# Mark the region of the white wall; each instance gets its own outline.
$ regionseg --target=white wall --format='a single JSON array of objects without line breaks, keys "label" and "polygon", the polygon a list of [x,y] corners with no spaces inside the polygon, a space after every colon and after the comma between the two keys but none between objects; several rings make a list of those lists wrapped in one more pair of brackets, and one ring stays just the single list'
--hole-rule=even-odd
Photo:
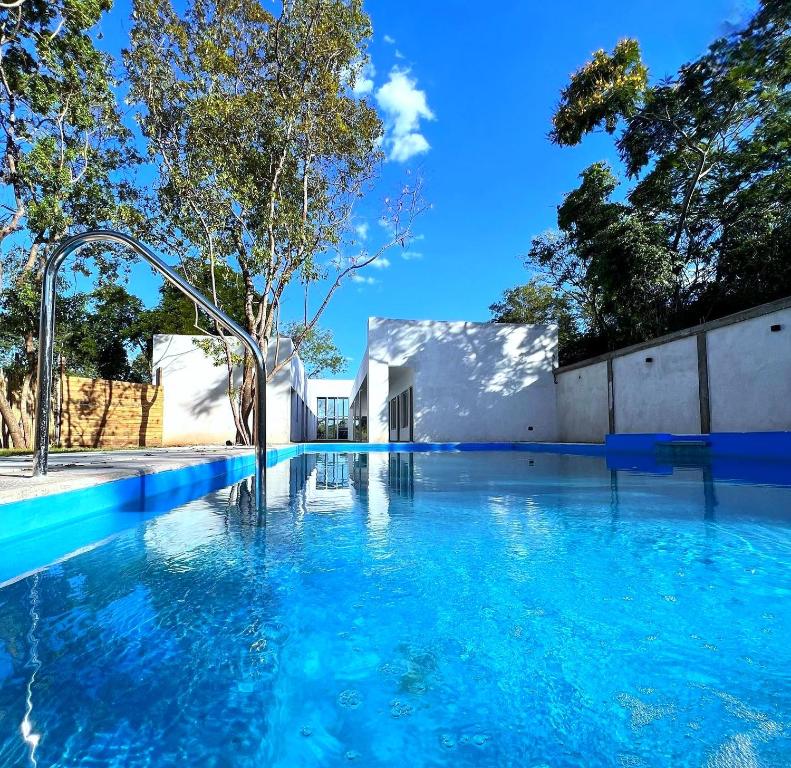
[{"label": "white wall", "polygon": [[410,368],[401,368],[390,366],[388,374],[389,385],[388,388],[388,399],[394,398],[410,387],[414,386],[414,371]]},{"label": "white wall", "polygon": [[[791,430],[791,308],[713,330],[707,334],[709,384],[712,431],[778,431]],[[780,332],[771,332],[770,327],[775,324],[781,325]]]},{"label": "white wall", "polygon": [[[697,434],[701,432],[700,376],[708,383],[711,432],[770,431],[791,431],[791,307],[776,308],[779,302],[770,305],[765,314],[753,316],[760,308],[693,329],[688,337],[658,340],[654,345],[624,354],[616,352],[612,356],[616,433],[656,433]],[[608,424],[606,360],[556,372],[557,405],[560,440],[567,441],[603,440]],[[697,334],[705,334],[706,364],[699,374]],[[770,331],[773,325],[780,325],[780,331]]]},{"label": "white wall", "polygon": [[[163,445],[221,444],[234,439],[236,431],[227,394],[227,370],[225,365],[215,366],[212,358],[194,343],[208,337],[180,335],[154,335],[152,365],[154,372],[161,369],[161,381],[164,392]],[[301,361],[296,356],[267,384],[267,443],[282,444],[290,441],[292,432],[292,388],[303,401],[307,393],[307,381]],[[291,339],[282,339],[277,353],[279,362],[291,353]],[[269,350],[268,369],[275,368],[275,345],[271,344]],[[234,374],[234,387],[241,384],[241,371],[238,366]]]},{"label": "white wall", "polygon": [[598,443],[603,442],[609,430],[607,363],[603,361],[589,366],[558,374],[556,378],[557,388],[558,439],[563,442],[583,442]]},{"label": "white wall", "polygon": [[[414,441],[464,441],[555,440],[557,436],[555,388],[552,374],[557,345],[557,330],[554,326],[428,321],[411,321],[369,318],[367,364],[355,381],[355,389],[368,376],[368,419],[369,441],[388,442],[388,398],[391,393],[390,368],[409,368],[414,381]],[[396,376],[410,375],[398,370]]]},{"label": "white wall", "polygon": [[[642,433],[653,432],[690,433],[695,434],[700,432],[700,410],[698,392],[697,342],[695,337],[688,337],[618,357],[613,360],[613,372],[615,399],[615,430],[620,433]],[[646,363],[647,356],[653,358],[652,362]]]}]

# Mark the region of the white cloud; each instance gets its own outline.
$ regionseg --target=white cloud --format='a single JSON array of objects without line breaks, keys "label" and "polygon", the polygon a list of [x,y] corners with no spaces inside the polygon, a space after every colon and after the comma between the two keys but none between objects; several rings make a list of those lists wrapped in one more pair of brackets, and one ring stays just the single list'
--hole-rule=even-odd
[{"label": "white cloud", "polygon": [[387,132],[385,143],[388,150],[388,157],[397,162],[404,162],[414,156],[429,151],[430,145],[420,131],[421,120],[434,120],[434,115],[428,105],[425,92],[417,88],[417,81],[409,76],[409,72],[393,69],[390,73],[388,81],[376,90],[375,97],[379,106],[385,114],[385,121]]},{"label": "white cloud", "polygon": [[379,281],[377,279],[369,276],[362,275],[357,272],[353,272],[350,276],[350,279],[354,282],[361,284],[371,285],[375,284]]},{"label": "white cloud", "polygon": [[354,85],[352,91],[357,96],[363,96],[372,92],[374,88],[374,84],[375,68],[372,62],[370,60],[357,63],[354,71],[355,77]]},{"label": "white cloud", "polygon": [[395,44],[396,40],[391,36],[387,34],[386,33],[383,37],[383,41],[388,44],[393,45],[391,44]]},{"label": "white cloud", "polygon": [[400,50],[396,49],[394,55],[396,59],[403,59],[405,58],[403,54],[402,54]]},{"label": "white cloud", "polygon": [[414,156],[425,153],[430,149],[430,145],[423,135],[417,132],[413,132],[400,137],[394,135],[389,156],[391,160],[398,162],[405,162]]},{"label": "white cloud", "polygon": [[390,268],[391,264],[390,260],[383,256],[380,256],[371,262],[370,266],[379,269],[385,269]]},{"label": "white cloud", "polygon": [[357,236],[361,241],[365,241],[368,237],[369,225],[366,221],[355,226],[354,229]]},{"label": "white cloud", "polygon": [[401,258],[408,261],[411,260],[417,260],[423,258],[423,254],[419,252],[411,251],[408,250],[401,253]]}]

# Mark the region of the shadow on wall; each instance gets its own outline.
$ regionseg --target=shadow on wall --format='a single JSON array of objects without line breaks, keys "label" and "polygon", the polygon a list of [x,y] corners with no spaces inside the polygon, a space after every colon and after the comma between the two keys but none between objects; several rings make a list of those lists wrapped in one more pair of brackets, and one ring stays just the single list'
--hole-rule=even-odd
[{"label": "shadow on wall", "polygon": [[[228,398],[227,368],[224,361],[219,365],[211,367],[217,371],[217,377],[215,381],[206,381],[207,386],[203,387],[192,401],[190,407],[191,414],[197,418],[210,415],[214,410],[218,402]],[[169,339],[163,351],[157,350],[160,354],[154,365],[155,369],[166,367],[162,364],[166,359],[170,367],[174,361],[181,359],[186,370],[192,365],[190,358],[196,355],[200,356],[201,363],[206,359],[204,352],[198,347],[193,339],[190,349],[179,350],[174,344],[175,336],[165,337]],[[241,368],[237,365],[234,370],[233,376],[234,386],[239,386],[241,382]],[[213,337],[206,335],[203,339],[210,341]]]},{"label": "shadow on wall", "polygon": [[457,439],[461,426],[449,424],[449,418],[468,421],[463,439],[555,439],[554,386],[553,370],[556,352],[556,335],[552,326],[543,332],[539,327],[469,323],[437,324],[387,322],[372,331],[371,360],[391,365],[407,365],[415,370],[415,440]]}]

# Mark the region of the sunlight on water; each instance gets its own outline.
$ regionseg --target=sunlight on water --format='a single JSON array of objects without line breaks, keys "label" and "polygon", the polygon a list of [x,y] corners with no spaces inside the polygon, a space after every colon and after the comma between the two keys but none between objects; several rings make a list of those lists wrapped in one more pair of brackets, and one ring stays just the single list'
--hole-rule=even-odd
[{"label": "sunlight on water", "polygon": [[134,526],[103,545],[0,589],[0,766],[386,766],[688,766],[738,768],[791,766],[791,486],[716,481],[707,467],[680,467],[665,476],[608,470],[602,458],[496,452],[476,454],[307,454],[269,471],[269,509],[265,517],[254,513],[247,483],[217,492]]}]

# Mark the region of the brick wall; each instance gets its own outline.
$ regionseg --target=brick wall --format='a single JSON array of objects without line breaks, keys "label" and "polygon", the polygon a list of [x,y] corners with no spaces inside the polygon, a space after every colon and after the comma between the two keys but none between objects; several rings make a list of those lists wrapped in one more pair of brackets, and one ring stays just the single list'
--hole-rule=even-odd
[{"label": "brick wall", "polygon": [[163,405],[163,388],[157,386],[69,376],[62,376],[60,384],[59,402],[60,444],[64,447],[85,447],[114,448],[162,445]]}]

